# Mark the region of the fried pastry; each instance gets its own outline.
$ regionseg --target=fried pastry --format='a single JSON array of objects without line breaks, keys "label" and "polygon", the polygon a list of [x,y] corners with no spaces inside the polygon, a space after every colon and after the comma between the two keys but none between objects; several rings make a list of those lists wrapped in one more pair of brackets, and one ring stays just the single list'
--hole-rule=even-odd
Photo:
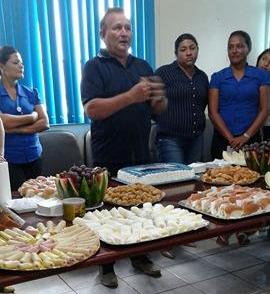
[{"label": "fried pastry", "polygon": [[164,193],[160,190],[150,185],[143,184],[139,183],[134,183],[136,184],[132,184],[121,186],[113,187],[109,187],[106,192],[104,199],[105,202],[107,202],[123,206],[129,206],[136,205],[148,202],[154,203],[160,201],[164,197]]},{"label": "fried pastry", "polygon": [[215,184],[230,185],[232,184],[245,185],[253,183],[260,177],[259,173],[256,172],[249,169],[245,167],[235,166],[228,166],[224,167],[208,169],[207,172],[202,175],[201,180],[205,182]]}]

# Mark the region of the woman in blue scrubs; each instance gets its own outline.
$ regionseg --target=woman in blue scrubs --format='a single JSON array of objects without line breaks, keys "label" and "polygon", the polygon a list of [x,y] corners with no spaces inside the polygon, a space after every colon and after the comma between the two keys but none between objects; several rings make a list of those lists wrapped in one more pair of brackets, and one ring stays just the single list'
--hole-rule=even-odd
[{"label": "woman in blue scrubs", "polygon": [[[267,48],[258,56],[256,66],[262,69],[267,71],[270,77],[270,48]],[[270,140],[270,114],[267,118],[263,127],[263,140]],[[270,108],[270,101],[268,101],[268,111]]]},{"label": "woman in blue scrubs", "polygon": [[227,149],[227,146],[237,150],[247,143],[261,140],[259,130],[262,126],[268,114],[267,107],[267,99],[269,99],[270,87],[270,78],[266,71],[247,64],[247,57],[251,49],[251,40],[249,35],[243,31],[235,31],[229,36],[227,51],[231,65],[212,75],[210,83],[209,100],[209,116],[212,121],[215,128],[212,143],[212,158],[222,158],[222,151]]},{"label": "woman in blue scrubs", "polygon": [[[270,78],[266,71],[247,64],[247,57],[251,49],[251,40],[249,35],[243,31],[235,31],[229,36],[227,51],[231,65],[212,75],[210,83],[209,100],[209,115],[215,128],[212,143],[212,158],[222,158],[222,151],[226,150],[227,146],[237,150],[241,148],[244,144],[261,140],[260,130],[268,114],[267,107],[267,100],[270,99]],[[240,245],[245,245],[249,243],[248,235],[254,232],[237,232],[236,236]],[[229,238],[231,234],[227,234],[217,237],[217,243],[223,246],[229,244]]]},{"label": "woman in blue scrubs", "polygon": [[43,107],[40,98],[36,89],[32,89],[20,84],[18,81],[24,77],[24,67],[20,53],[12,47],[8,46],[4,46],[0,48],[0,72],[1,76],[0,83],[0,117],[3,123],[5,131],[5,157],[9,165],[10,180],[12,190],[17,190],[20,185],[28,179],[35,178],[41,174],[41,160],[40,158],[42,150],[38,133],[49,128],[48,116]]}]

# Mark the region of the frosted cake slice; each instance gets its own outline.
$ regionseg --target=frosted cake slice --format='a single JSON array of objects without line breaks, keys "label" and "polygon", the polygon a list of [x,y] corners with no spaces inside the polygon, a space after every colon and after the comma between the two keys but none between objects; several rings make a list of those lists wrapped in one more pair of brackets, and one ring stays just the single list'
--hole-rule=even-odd
[{"label": "frosted cake slice", "polygon": [[192,168],[183,164],[177,163],[153,163],[155,164],[133,166],[120,169],[117,174],[117,179],[129,183],[140,183],[153,185],[158,184],[187,180],[195,178],[195,173]]}]

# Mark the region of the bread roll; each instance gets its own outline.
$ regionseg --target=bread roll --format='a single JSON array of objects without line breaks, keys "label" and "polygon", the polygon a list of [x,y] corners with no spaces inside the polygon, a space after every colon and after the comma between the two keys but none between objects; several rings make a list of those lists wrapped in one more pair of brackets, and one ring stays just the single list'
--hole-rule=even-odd
[{"label": "bread roll", "polygon": [[250,201],[251,202],[247,202],[243,203],[243,214],[245,215],[249,215],[260,212],[260,210],[261,210],[259,205],[255,203]]}]

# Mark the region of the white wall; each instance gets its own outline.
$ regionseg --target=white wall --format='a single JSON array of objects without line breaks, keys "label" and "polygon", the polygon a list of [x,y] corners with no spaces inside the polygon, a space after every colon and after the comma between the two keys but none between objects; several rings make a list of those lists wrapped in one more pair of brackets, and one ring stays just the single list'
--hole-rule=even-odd
[{"label": "white wall", "polygon": [[156,42],[156,67],[168,63],[175,59],[174,52],[174,40],[181,34],[186,32],[191,33],[195,36],[199,44],[199,55],[197,65],[209,75],[214,72],[228,65],[227,53],[226,51],[228,38],[230,33],[235,30],[243,30],[249,33],[252,39],[253,47],[248,60],[250,65],[255,65],[257,56],[263,49],[270,46],[269,41],[269,14],[266,9],[270,9],[270,0],[155,0]]}]

